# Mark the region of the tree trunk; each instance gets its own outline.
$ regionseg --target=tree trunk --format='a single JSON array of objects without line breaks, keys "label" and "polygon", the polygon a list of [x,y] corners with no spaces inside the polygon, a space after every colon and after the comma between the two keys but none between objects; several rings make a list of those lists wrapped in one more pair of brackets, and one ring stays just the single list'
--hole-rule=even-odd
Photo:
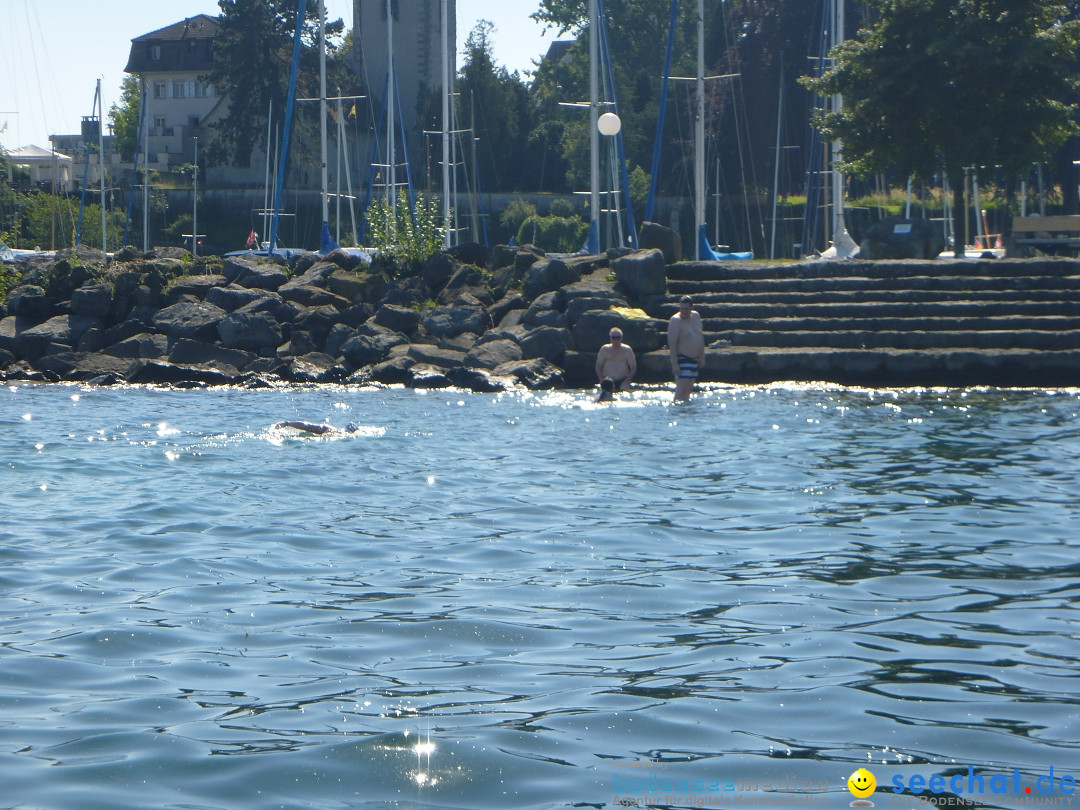
[{"label": "tree trunk", "polygon": [[957,176],[950,176],[949,181],[953,197],[952,214],[953,223],[954,257],[962,259],[965,255],[965,225],[966,213],[964,205],[965,180],[962,172]]}]

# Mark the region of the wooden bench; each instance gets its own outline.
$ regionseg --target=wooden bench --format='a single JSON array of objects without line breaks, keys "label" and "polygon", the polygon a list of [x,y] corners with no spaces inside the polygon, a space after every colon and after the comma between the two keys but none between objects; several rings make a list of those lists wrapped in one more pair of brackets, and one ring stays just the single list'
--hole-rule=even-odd
[{"label": "wooden bench", "polygon": [[1034,248],[1047,253],[1070,252],[1080,251],[1080,215],[1053,215],[1049,216],[1036,216],[1014,217],[1012,221],[1012,233],[1013,243],[1021,248]]}]

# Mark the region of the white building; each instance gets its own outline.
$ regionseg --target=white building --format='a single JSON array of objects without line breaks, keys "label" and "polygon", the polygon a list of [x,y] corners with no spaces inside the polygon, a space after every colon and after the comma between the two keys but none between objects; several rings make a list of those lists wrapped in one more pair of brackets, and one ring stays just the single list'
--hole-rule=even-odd
[{"label": "white building", "polygon": [[147,151],[152,170],[166,171],[195,161],[196,140],[204,126],[224,114],[224,100],[214,87],[203,81],[213,68],[213,41],[218,29],[217,18],[201,14],[133,39],[126,72],[140,76],[147,89],[147,109],[150,126]]}]

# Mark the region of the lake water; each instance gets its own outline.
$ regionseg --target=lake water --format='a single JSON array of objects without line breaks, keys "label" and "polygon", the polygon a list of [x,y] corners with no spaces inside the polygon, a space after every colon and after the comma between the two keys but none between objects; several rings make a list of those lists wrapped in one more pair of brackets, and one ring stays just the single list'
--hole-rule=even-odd
[{"label": "lake water", "polygon": [[[875,391],[822,387],[714,387],[677,406],[665,389],[644,389],[613,405],[594,405],[587,391],[482,395],[460,392],[334,388],[184,391],[8,384],[0,393],[0,506],[0,806],[35,808],[560,808],[850,805],[847,777],[860,766],[875,774],[877,806],[926,806],[892,789],[943,776],[948,796],[975,797],[993,808],[1069,797],[1069,778],[1080,779],[1080,583],[1080,398],[1077,391]],[[309,437],[270,427],[279,419],[359,423],[354,435]]]}]

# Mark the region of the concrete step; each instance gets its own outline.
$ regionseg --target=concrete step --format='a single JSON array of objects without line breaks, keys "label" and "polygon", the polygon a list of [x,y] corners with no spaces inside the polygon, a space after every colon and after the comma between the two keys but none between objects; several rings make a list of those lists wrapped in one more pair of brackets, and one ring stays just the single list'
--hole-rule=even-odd
[{"label": "concrete step", "polygon": [[955,318],[921,317],[904,318],[814,317],[730,318],[703,318],[703,328],[707,335],[717,335],[734,330],[803,331],[814,332],[847,331],[892,331],[903,332],[926,331],[1009,331],[1024,330],[1047,331],[1067,331],[1080,329],[1080,317],[1052,315],[1030,316],[1019,315],[987,316],[978,315]]},{"label": "concrete step", "polygon": [[978,260],[960,263],[947,261],[819,261],[794,264],[787,262],[681,262],[667,266],[668,281],[715,281],[729,279],[752,279],[891,278],[906,278],[922,276],[949,278],[976,277],[1055,277],[1076,275],[1080,271],[1075,259],[1049,257],[1038,259],[1012,259]]},{"label": "concrete step", "polygon": [[[859,290],[808,292],[804,291],[774,291],[718,292],[712,290],[691,294],[696,309],[711,306],[723,306],[734,303],[747,304],[754,303],[775,306],[799,306],[812,303],[903,303],[918,305],[927,303],[986,302],[1041,302],[1080,301],[1080,286],[1075,290],[1049,289],[1022,290]],[[663,303],[673,314],[677,307],[680,296],[677,291]]]},{"label": "concrete step", "polygon": [[[736,300],[731,302],[693,305],[704,320],[719,318],[733,319],[742,318],[758,319],[792,317],[884,319],[882,318],[954,318],[1055,315],[1062,316],[1080,316],[1080,300],[1044,301],[935,301],[915,303],[878,301],[861,296],[842,302],[809,302],[798,305],[774,305],[759,303],[742,303]],[[648,314],[667,320],[677,311],[677,304],[664,303]]]},{"label": "concrete step", "polygon": [[[757,281],[744,279],[709,282],[668,281],[669,297],[676,301],[683,295],[689,295],[701,303],[716,300],[745,299],[750,296],[772,296],[780,300],[783,296],[811,296],[840,298],[870,294],[886,299],[900,297],[918,300],[951,299],[966,295],[1007,298],[1037,295],[1075,297],[1080,296],[1080,276],[1050,278],[997,278],[927,279],[927,284],[906,284],[904,279],[818,279],[809,281],[770,279]],[[912,281],[925,280],[921,277]]]},{"label": "concrete step", "polygon": [[989,331],[871,331],[857,330],[817,331],[735,330],[707,335],[709,346],[721,341],[734,348],[798,348],[863,349],[890,348],[917,349],[1031,349],[1057,351],[1068,350],[1080,350],[1080,329],[1064,331],[1023,330]]},{"label": "concrete step", "polygon": [[[1022,349],[983,350],[959,349],[845,349],[811,348],[733,349],[706,350],[706,365],[700,377],[702,382],[765,383],[778,381],[823,382],[874,387],[906,387],[1007,386],[1060,387],[1080,385],[1080,351],[1045,351]],[[660,350],[639,355],[636,383],[673,384],[668,351]],[[567,381],[571,385],[592,386],[596,384],[593,352],[566,352],[563,364]]]}]

